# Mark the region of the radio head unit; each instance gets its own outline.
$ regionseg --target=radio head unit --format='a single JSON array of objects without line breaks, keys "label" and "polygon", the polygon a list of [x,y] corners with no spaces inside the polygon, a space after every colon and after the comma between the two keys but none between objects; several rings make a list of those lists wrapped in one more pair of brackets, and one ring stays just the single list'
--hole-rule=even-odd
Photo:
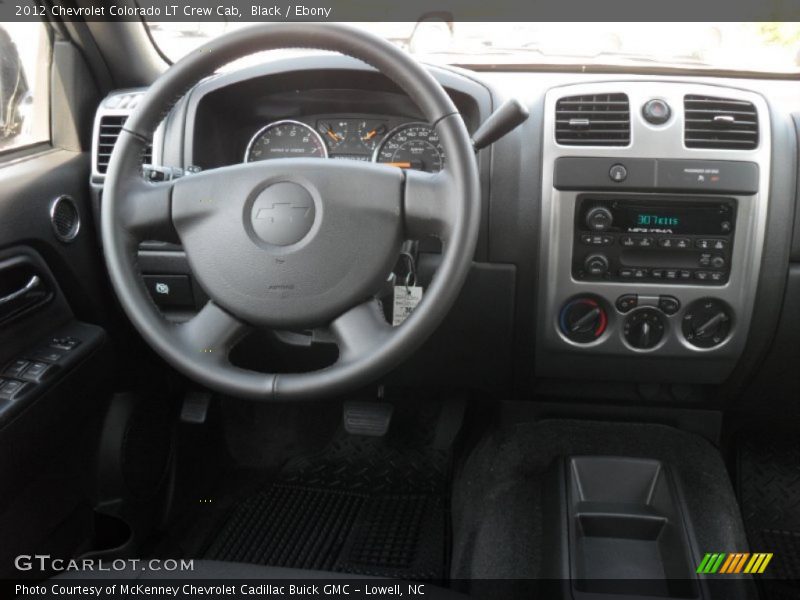
[{"label": "radio head unit", "polygon": [[699,285],[723,285],[728,281],[736,219],[736,203],[735,199],[677,198],[624,198],[587,194],[578,196],[575,214],[572,267],[572,275],[577,280],[633,281],[682,283]]}]

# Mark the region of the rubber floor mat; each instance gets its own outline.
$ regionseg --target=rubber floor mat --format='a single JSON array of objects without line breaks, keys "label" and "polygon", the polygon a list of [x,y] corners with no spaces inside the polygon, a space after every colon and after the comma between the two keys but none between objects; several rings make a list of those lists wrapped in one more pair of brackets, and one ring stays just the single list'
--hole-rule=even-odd
[{"label": "rubber floor mat", "polygon": [[800,598],[800,496],[800,438],[770,434],[751,434],[740,435],[738,447],[738,492],[744,521],[752,552],[768,552],[774,555],[762,581],[765,596],[771,600],[787,598]]},{"label": "rubber floor mat", "polygon": [[383,438],[352,436],[340,431],[322,452],[290,461],[275,479],[237,504],[206,548],[205,558],[293,568],[310,569],[414,580],[444,580],[448,565],[448,479],[451,457],[450,448],[436,448],[434,427],[436,414],[425,414],[435,407],[396,414],[391,431]]}]

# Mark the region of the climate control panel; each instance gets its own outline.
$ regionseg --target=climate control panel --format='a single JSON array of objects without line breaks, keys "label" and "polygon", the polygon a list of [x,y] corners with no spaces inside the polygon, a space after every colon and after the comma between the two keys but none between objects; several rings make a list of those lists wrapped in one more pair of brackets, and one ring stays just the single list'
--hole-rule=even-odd
[{"label": "climate control panel", "polygon": [[562,306],[557,319],[559,332],[569,341],[578,345],[591,345],[617,336],[630,350],[649,351],[657,350],[671,337],[684,344],[701,350],[714,348],[721,345],[729,338],[733,321],[733,311],[725,302],[714,298],[704,298],[690,302],[686,307],[676,296],[626,293],[612,300],[593,295],[584,295],[571,298]]},{"label": "climate control panel", "polygon": [[668,199],[653,200],[585,195],[578,198],[574,227],[572,263],[572,276],[577,280],[668,282],[673,284],[724,285],[729,280],[733,251],[733,235],[736,219],[736,204],[734,200]]}]

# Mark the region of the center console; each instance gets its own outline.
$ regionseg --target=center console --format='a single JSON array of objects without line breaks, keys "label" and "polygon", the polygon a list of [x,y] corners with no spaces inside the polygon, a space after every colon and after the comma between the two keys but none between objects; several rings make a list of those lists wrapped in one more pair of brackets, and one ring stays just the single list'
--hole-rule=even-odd
[{"label": "center console", "polygon": [[[766,103],[759,95],[735,89],[670,82],[629,81],[574,85],[549,90],[545,103],[543,158],[542,224],[536,376],[599,379],[619,379],[653,382],[719,383],[729,376],[745,345],[754,304],[764,238],[769,190],[770,126]],[[658,102],[657,119],[651,107]]]},{"label": "center console", "polygon": [[548,576],[563,582],[564,589],[556,596],[573,600],[613,598],[636,600],[661,598],[700,599],[710,597],[703,581],[695,572],[701,556],[687,513],[683,493],[678,480],[668,465],[658,460],[610,456],[567,456],[557,459],[551,466],[548,480],[547,509],[549,513],[544,532],[549,547],[554,549],[545,562]]}]

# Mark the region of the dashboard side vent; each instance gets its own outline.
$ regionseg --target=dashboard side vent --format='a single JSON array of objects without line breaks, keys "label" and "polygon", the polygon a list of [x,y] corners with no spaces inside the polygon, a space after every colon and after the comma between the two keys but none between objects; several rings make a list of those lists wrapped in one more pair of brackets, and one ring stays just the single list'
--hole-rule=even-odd
[{"label": "dashboard side vent", "polygon": [[684,99],[685,120],[684,133],[684,144],[690,148],[747,150],[757,148],[759,141],[759,128],[756,107],[749,101],[696,95],[687,95]]},{"label": "dashboard side vent", "polygon": [[630,142],[630,111],[628,96],[622,93],[612,93],[610,94],[596,94],[566,97],[559,99],[556,105],[556,142],[563,145],[586,146],[627,146]]},{"label": "dashboard side vent", "polygon": [[[105,175],[107,170],[113,148],[127,119],[127,115],[105,115],[100,118],[98,130],[96,165],[96,172],[101,175]],[[148,164],[152,163],[152,145],[148,145],[142,158],[142,164]]]}]

